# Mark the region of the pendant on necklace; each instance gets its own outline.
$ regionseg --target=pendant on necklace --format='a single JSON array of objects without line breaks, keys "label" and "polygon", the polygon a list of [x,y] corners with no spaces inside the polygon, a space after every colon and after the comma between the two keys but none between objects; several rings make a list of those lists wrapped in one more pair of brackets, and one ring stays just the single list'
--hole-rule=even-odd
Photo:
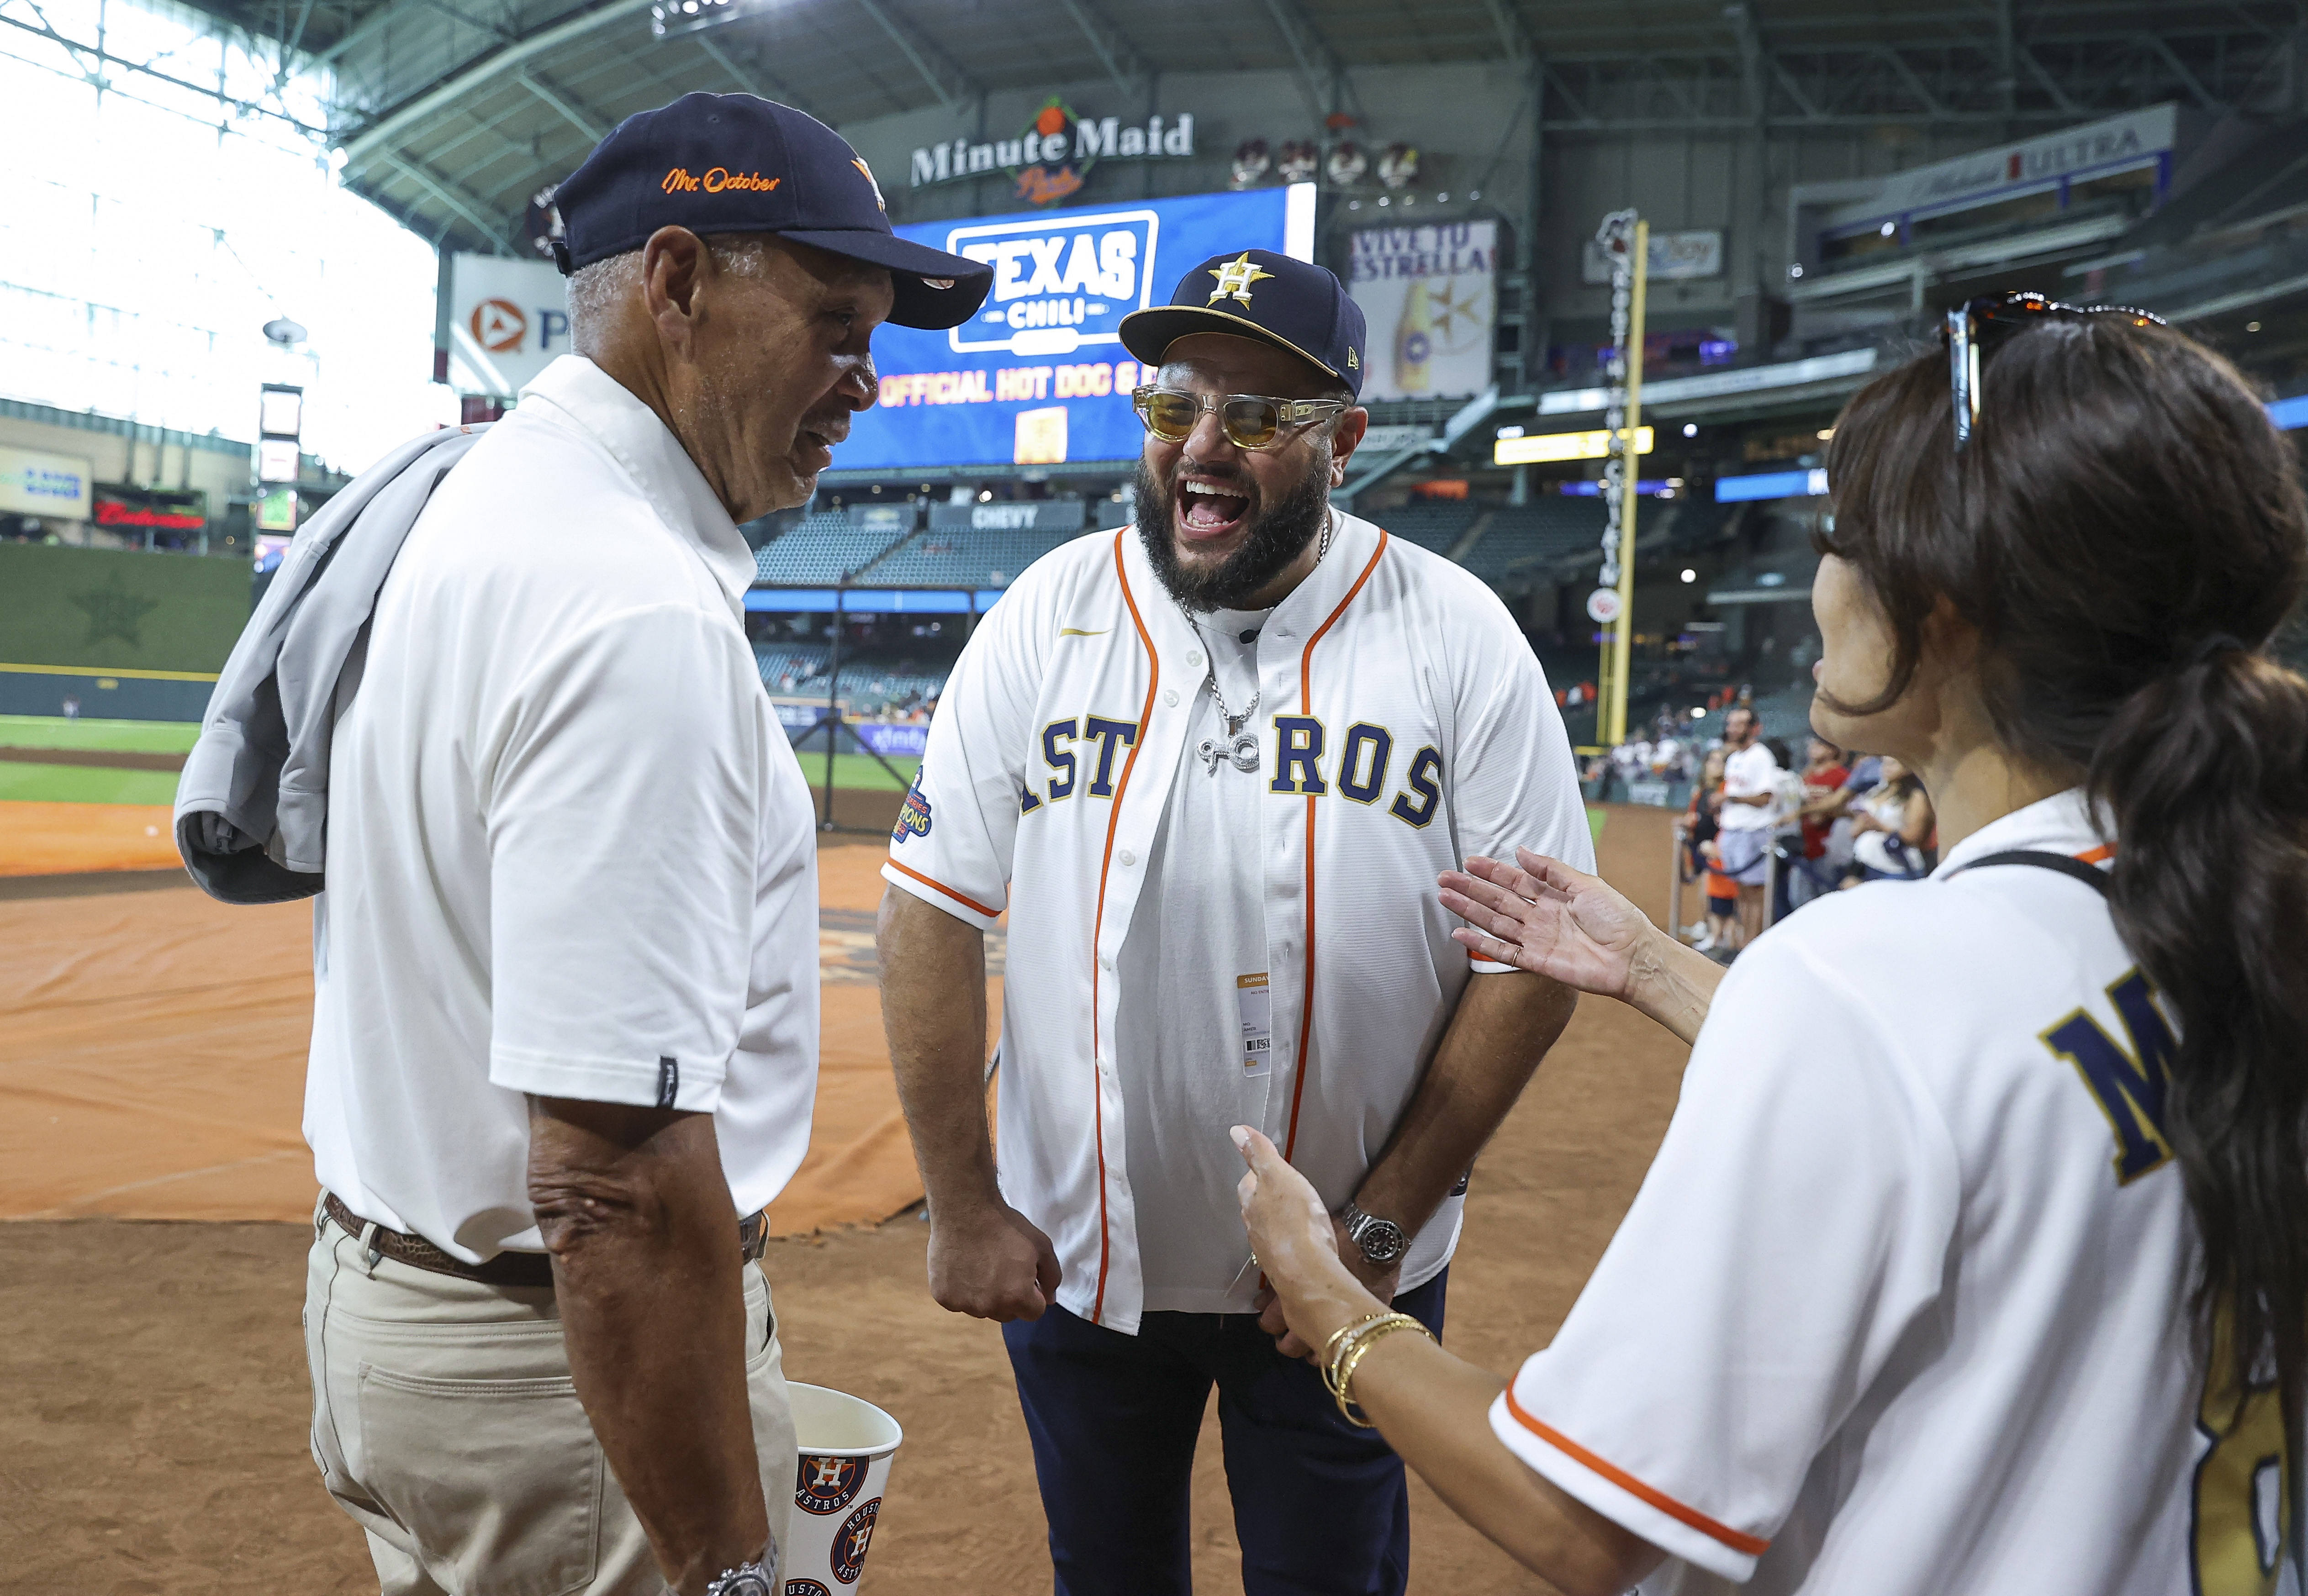
[{"label": "pendant on necklace", "polygon": [[1258,739],[1254,734],[1244,732],[1234,735],[1225,743],[1210,738],[1202,739],[1196,749],[1197,757],[1204,763],[1207,774],[1214,775],[1221,760],[1227,762],[1239,771],[1253,774],[1260,770],[1262,759]]}]

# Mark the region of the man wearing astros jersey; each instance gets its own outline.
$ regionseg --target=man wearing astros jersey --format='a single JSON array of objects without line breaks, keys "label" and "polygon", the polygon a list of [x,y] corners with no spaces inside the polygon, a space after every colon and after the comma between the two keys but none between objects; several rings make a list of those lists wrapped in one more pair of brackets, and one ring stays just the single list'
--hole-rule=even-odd
[{"label": "man wearing astros jersey", "polygon": [[[1368,419],[1356,401],[1367,356],[1362,314],[1329,271],[1258,250],[1227,253],[1189,272],[1169,305],[1133,313],[1121,336],[1150,375],[1133,400],[1147,428],[1135,528],[1072,541],[1029,569],[982,622],[956,666],[891,844],[881,923],[885,1024],[929,1204],[931,1291],[947,1309],[1002,1321],[1034,1446],[1060,1592],[1182,1592],[1188,1589],[1188,1484],[1193,1443],[1215,1382],[1247,1592],[1400,1592],[1408,1576],[1408,1510],[1401,1463],[1373,1433],[1348,1424],[1270,1305],[1236,1207],[1233,1123],[1263,1126],[1332,1207],[1341,1257],[1377,1295],[1439,1330],[1468,1169],[1570,1016],[1572,995],[1543,978],[1467,960],[1435,897],[1435,875],[1467,855],[1523,845],[1592,860],[1571,748],[1535,657],[1498,598],[1462,569],[1329,505]],[[986,1129],[983,931],[1009,911],[996,1146]]]}]

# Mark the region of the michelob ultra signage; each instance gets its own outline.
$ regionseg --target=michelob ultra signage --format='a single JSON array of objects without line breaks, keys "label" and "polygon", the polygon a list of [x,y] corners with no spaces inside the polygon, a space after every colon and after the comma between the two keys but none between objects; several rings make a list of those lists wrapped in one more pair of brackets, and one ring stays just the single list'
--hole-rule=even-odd
[{"label": "michelob ultra signage", "polygon": [[1313,184],[1150,201],[1123,208],[1093,208],[898,227],[899,236],[991,264],[995,276],[988,298],[973,320],[943,332],[883,325],[873,340],[881,382],[878,406],[856,418],[848,440],[835,450],[835,469],[899,469],[955,465],[1045,465],[1134,458],[1144,435],[1128,400],[1131,389],[1151,377],[1121,347],[1119,327],[1125,313],[1169,301],[1182,275],[1213,255],[1258,248],[1312,259],[1314,212]]},{"label": "michelob ultra signage", "polygon": [[913,150],[909,165],[911,186],[918,187],[1002,173],[1013,181],[1017,199],[1037,205],[1058,202],[1081,190],[1091,169],[1102,159],[1185,159],[1194,155],[1194,118],[1190,112],[1167,119],[1157,113],[1141,124],[1124,124],[1119,117],[1081,118],[1060,97],[1052,96],[1015,137],[986,141],[960,137]]},{"label": "michelob ultra signage", "polygon": [[1371,358],[1362,393],[1365,400],[1472,395],[1492,382],[1497,236],[1496,221],[1471,220],[1361,230],[1351,236],[1350,294],[1366,316]]}]

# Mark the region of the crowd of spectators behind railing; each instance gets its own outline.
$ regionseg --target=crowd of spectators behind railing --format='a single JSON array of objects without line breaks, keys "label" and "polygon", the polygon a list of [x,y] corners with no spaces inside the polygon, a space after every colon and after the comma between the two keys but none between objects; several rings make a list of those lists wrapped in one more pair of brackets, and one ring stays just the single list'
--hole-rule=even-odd
[{"label": "crowd of spectators behind railing", "polygon": [[1590,797],[1660,801],[1676,785],[1690,783],[1680,824],[1677,864],[1684,886],[1700,888],[1705,912],[1679,931],[1692,946],[1726,962],[1764,928],[1826,893],[1880,880],[1913,880],[1928,873],[1936,862],[1936,820],[1918,779],[1895,759],[1852,756],[1815,734],[1807,737],[1800,763],[1782,738],[1763,735],[1748,696],[1743,693],[1713,723],[1721,730],[1709,737],[1705,715],[1663,716],[1638,736],[1589,759],[1585,773]]}]

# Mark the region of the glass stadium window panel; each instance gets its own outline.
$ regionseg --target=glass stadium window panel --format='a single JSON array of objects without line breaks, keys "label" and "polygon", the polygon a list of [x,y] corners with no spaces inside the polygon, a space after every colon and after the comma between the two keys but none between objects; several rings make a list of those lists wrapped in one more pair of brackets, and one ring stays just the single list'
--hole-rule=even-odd
[{"label": "glass stadium window panel", "polygon": [[2037,191],[1993,202],[1916,219],[1910,225],[1910,236],[1917,242],[1937,240],[2038,220],[2052,216],[2062,208],[2056,184]]},{"label": "glass stadium window panel", "polygon": [[[454,416],[454,399],[429,382],[435,259],[426,244],[339,184],[330,160],[322,79],[301,74],[276,82],[277,64],[251,55],[209,18],[162,0],[101,4],[107,88],[90,85],[74,52],[26,27],[0,30],[0,396],[234,439],[254,438],[261,383],[277,380],[306,388],[306,448],[338,468],[357,471],[400,440]],[[40,13],[58,39],[93,47],[100,0],[53,0]],[[268,344],[261,329],[280,316],[303,324],[310,337],[292,350]]]},{"label": "glass stadium window panel", "polygon": [[2152,162],[2122,171],[2106,174],[2074,183],[2070,187],[2070,205],[2074,206],[2108,199],[2119,200],[2127,210],[2137,214],[2153,207],[2157,167]]}]

